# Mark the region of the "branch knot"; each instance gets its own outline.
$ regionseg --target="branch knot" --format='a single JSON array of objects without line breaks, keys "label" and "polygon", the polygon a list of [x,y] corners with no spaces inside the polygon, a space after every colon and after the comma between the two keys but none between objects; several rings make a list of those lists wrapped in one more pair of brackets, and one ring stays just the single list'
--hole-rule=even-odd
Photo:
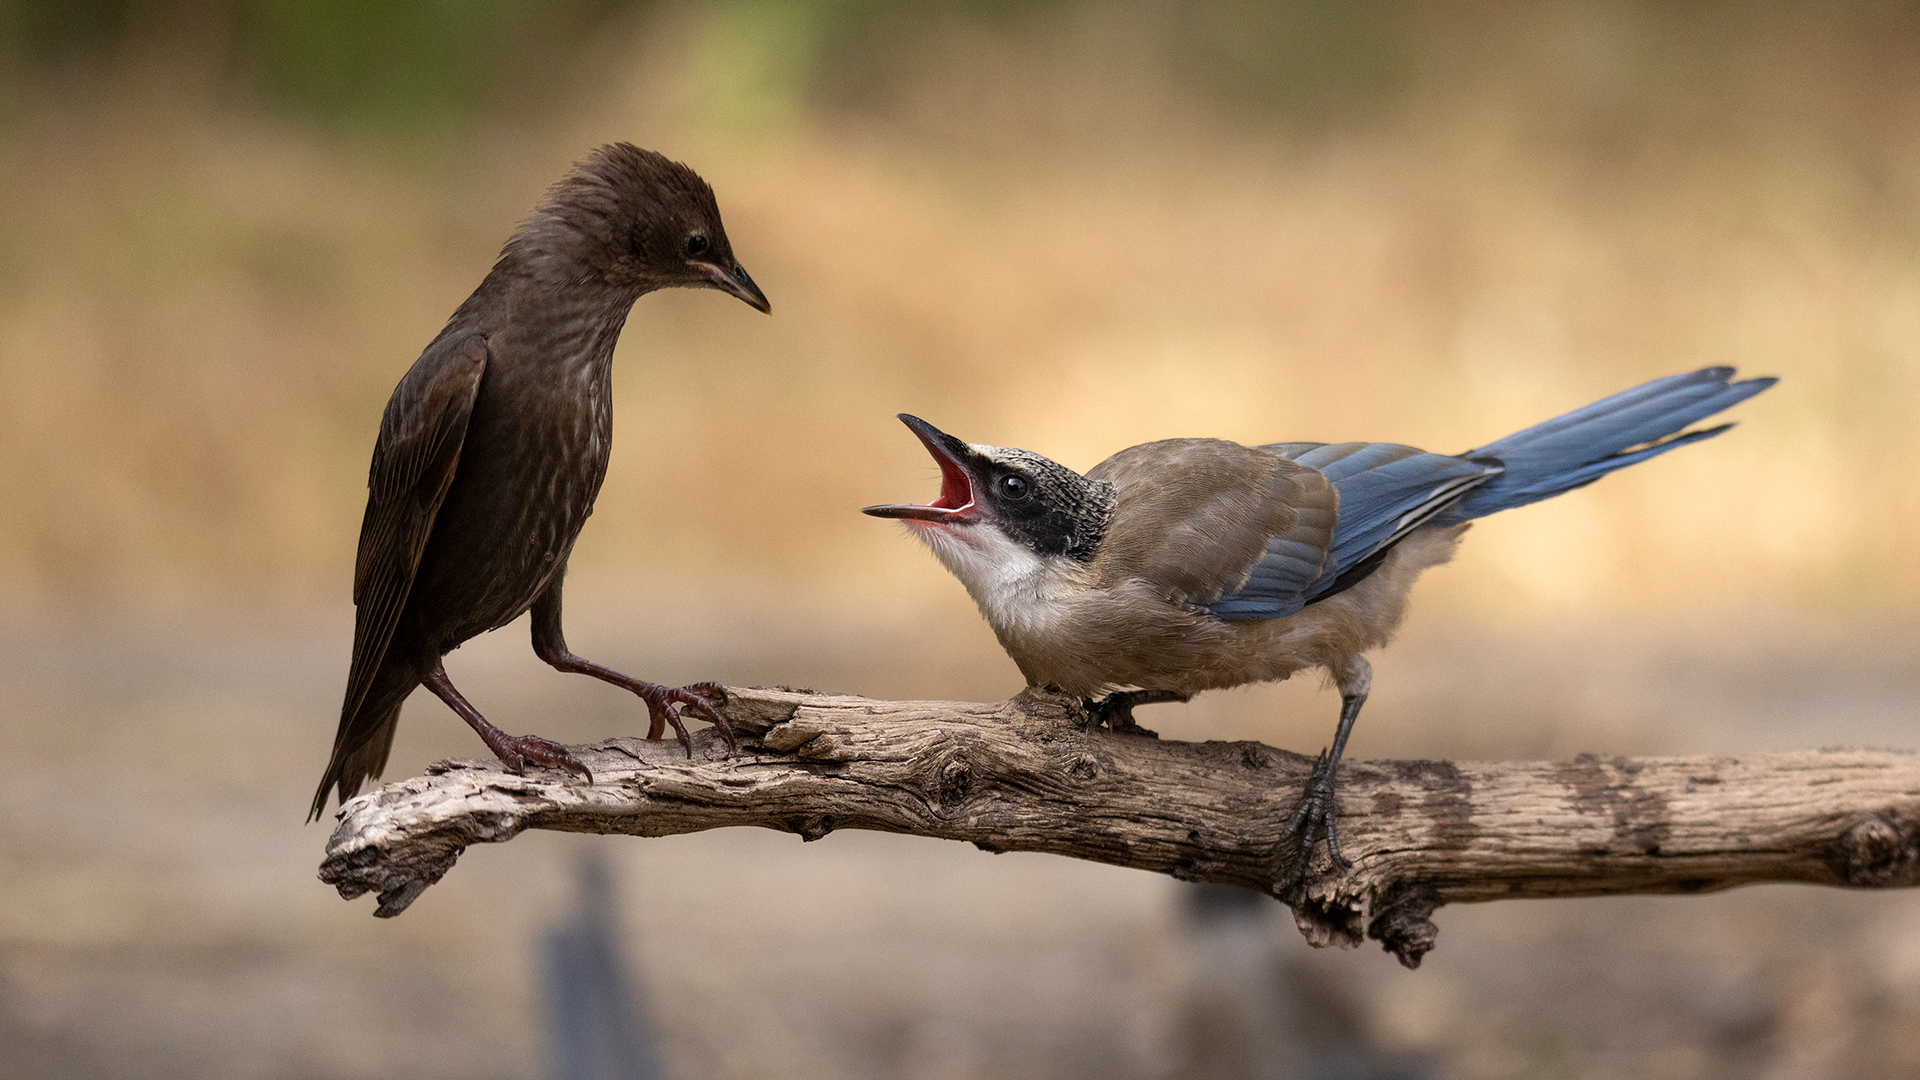
[{"label": "branch knot", "polygon": [[1862,817],[1840,834],[1834,844],[1828,864],[1846,884],[1867,887],[1917,884],[1916,870],[1920,868],[1920,838],[1906,834],[1885,814],[1871,814]]}]

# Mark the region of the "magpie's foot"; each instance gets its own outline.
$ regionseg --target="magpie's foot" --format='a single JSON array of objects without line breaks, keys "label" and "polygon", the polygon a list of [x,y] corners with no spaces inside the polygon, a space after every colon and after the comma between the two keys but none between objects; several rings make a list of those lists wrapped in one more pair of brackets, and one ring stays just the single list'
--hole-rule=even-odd
[{"label": "magpie's foot", "polygon": [[1302,799],[1282,832],[1295,838],[1295,852],[1288,880],[1289,889],[1298,887],[1304,880],[1319,842],[1325,840],[1332,866],[1343,869],[1353,865],[1340,854],[1336,828],[1337,806],[1335,798],[1335,767],[1331,762],[1329,753],[1323,750],[1318,758]]},{"label": "magpie's foot", "polygon": [[1132,713],[1133,706],[1138,702],[1132,692],[1116,692],[1099,699],[1086,699],[1085,704],[1087,712],[1086,730],[1093,731],[1104,725],[1116,733],[1123,733],[1158,739],[1157,732],[1143,727],[1134,720]]},{"label": "magpie's foot", "polygon": [[1184,702],[1190,700],[1190,695],[1171,691],[1134,690],[1113,692],[1103,698],[1085,700],[1084,705],[1087,712],[1086,730],[1092,731],[1104,725],[1117,733],[1125,733],[1158,739],[1157,732],[1140,726],[1133,718],[1133,708],[1139,705],[1172,702]]}]

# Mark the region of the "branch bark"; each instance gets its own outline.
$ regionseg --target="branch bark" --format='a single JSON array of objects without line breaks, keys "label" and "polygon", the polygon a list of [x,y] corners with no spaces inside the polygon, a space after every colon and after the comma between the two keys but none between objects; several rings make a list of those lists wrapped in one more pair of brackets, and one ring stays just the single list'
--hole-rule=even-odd
[{"label": "branch bark", "polygon": [[674,744],[619,737],[573,750],[595,775],[591,785],[552,771],[513,776],[494,761],[450,761],[347,802],[319,873],[347,899],[377,892],[379,916],[395,916],[448,871],[467,845],[508,840],[528,828],[659,836],[737,825],[767,826],[815,841],[837,828],[861,828],[965,841],[989,851],[1041,851],[1261,890],[1288,902],[1303,933],[1316,945],[1376,939],[1412,968],[1434,944],[1433,912],[1445,903],[1632,893],[1692,893],[1769,880],[1874,888],[1920,884],[1920,753],[1830,750],[1728,757],[1604,758],[1586,754],[1565,762],[1356,761],[1342,764],[1339,792],[1341,843],[1351,867],[1329,866],[1322,846],[1302,884],[1288,885],[1294,846],[1276,839],[1306,784],[1313,759],[1253,742],[1187,743],[1084,730],[1077,700],[1031,690],[1005,703],[891,702],[784,689],[733,689],[725,713],[742,736],[742,750],[731,757],[711,731],[697,732],[691,759]]}]

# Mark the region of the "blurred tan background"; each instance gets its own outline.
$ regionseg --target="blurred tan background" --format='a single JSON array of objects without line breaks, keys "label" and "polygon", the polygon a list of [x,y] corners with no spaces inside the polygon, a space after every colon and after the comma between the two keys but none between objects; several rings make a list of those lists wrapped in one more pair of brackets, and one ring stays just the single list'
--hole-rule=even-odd
[{"label": "blurred tan background", "polygon": [[[543,1069],[539,935],[564,917],[582,851],[613,858],[632,957],[656,1014],[674,1076],[1902,1076],[1920,1069],[1920,908],[1912,897],[1795,890],[1443,911],[1438,951],[1414,974],[1376,953],[1314,954],[1266,907],[1220,919],[1176,882],[1103,868],[884,837],[718,834],[651,842],[535,836],[473,854],[398,922],[377,923],[312,880],[325,830],[297,825],[332,735],[351,630],[348,590],[369,452],[385,396],[550,181],[596,143],[624,138],[688,161],[716,187],[736,251],[775,304],[769,319],[709,291],[643,297],[616,356],[616,457],[569,578],[570,641],[594,659],[650,678],[796,684],[890,696],[1003,698],[1020,684],[958,585],[906,537],[856,507],[931,496],[938,474],[891,414],[909,410],[969,439],[1032,448],[1078,468],[1148,438],[1385,439],[1460,451],[1647,378],[1715,363],[1784,377],[1726,436],[1476,527],[1457,562],[1424,580],[1353,746],[1363,757],[1745,752],[1829,744],[1917,745],[1920,560],[1920,10],[1897,3],[1501,4],[817,0],[303,3],[286,0],[7,0],[0,11],[0,714],[15,759],[0,789],[0,1076],[530,1076]],[[516,626],[456,653],[452,677],[505,728],[579,740],[638,729],[638,705],[540,667]],[[1337,704],[1310,683],[1227,693],[1142,714],[1169,738],[1251,738],[1310,752],[1329,737]],[[482,747],[426,699],[410,705],[389,777]],[[1221,999],[1253,1011],[1223,1029]]]}]

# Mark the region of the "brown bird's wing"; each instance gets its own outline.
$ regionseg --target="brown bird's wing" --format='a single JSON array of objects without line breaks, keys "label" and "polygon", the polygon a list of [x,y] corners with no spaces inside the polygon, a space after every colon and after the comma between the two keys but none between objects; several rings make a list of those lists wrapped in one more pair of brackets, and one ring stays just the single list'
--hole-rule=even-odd
[{"label": "brown bird's wing", "polygon": [[354,648],[335,759],[352,743],[350,725],[372,686],[407,598],[436,515],[454,477],[472,409],[490,354],[485,336],[476,333],[441,338],[427,349],[397,386],[384,414],[369,474],[370,493],[361,531],[353,594],[357,609]]},{"label": "brown bird's wing", "polygon": [[1139,445],[1117,453],[1088,472],[1088,477],[1117,485],[1113,524],[1094,561],[1096,586],[1109,586],[1130,577],[1157,584],[1173,602],[1203,607],[1245,586],[1252,571],[1278,545],[1307,567],[1307,581],[1320,572],[1338,514],[1338,497],[1323,474],[1267,452],[1221,440],[1179,439]]}]

